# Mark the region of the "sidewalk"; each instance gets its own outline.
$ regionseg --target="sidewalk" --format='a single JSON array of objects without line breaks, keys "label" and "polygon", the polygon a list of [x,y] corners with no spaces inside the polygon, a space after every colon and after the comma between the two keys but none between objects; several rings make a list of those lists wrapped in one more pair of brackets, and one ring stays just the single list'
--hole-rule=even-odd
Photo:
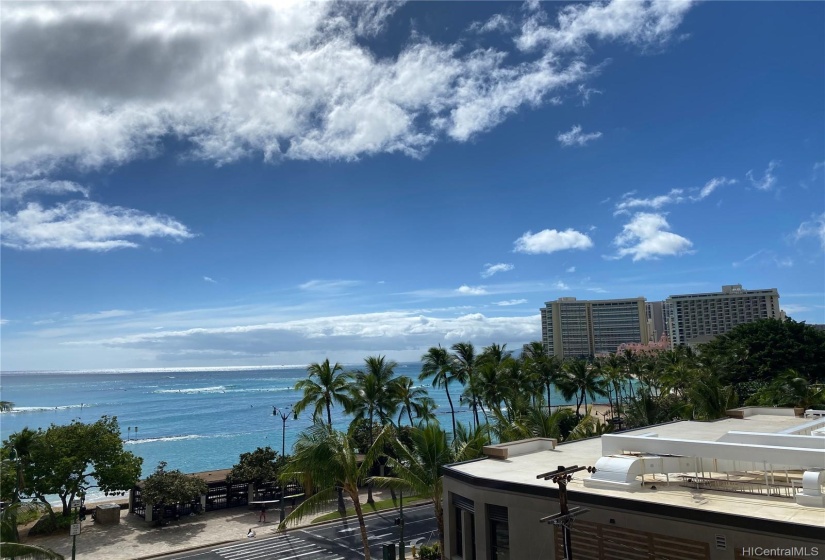
[{"label": "sidewalk", "polygon": [[[102,525],[91,522],[90,516],[83,524],[82,533],[77,537],[76,554],[77,559],[137,560],[229,542],[245,540],[248,529],[253,528],[259,538],[276,534],[279,519],[277,510],[269,510],[267,523],[258,523],[259,512],[245,506],[185,517],[162,528],[152,527],[139,517],[121,509],[120,525]],[[22,538],[22,542],[46,547],[64,555],[67,559],[71,559],[72,538],[66,534],[43,537]],[[376,501],[390,498],[389,490],[374,489],[373,496]],[[299,526],[309,525],[313,517],[304,520]],[[366,502],[366,491],[361,496],[362,503]],[[345,500],[348,507],[352,506],[349,500]]]}]

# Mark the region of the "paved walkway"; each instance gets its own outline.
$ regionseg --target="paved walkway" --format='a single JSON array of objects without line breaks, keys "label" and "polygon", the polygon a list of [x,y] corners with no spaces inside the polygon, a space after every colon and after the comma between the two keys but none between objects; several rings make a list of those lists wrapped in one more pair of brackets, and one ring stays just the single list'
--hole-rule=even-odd
[{"label": "paved walkway", "polygon": [[[223,543],[244,540],[249,529],[253,527],[259,537],[275,534],[278,524],[278,510],[269,510],[267,523],[258,523],[259,513],[245,506],[211,512],[183,518],[162,528],[152,527],[139,517],[121,509],[120,525],[102,525],[91,522],[90,515],[83,524],[81,535],[77,536],[76,559],[134,560],[148,558]],[[58,536],[23,538],[23,542],[44,546],[64,555],[67,559],[71,559],[72,538],[65,533]],[[375,489],[373,494],[376,501],[390,498],[389,491]],[[308,525],[312,518],[307,518],[301,525]],[[366,501],[366,492],[362,497],[362,503]],[[350,508],[350,500],[344,500]]]}]

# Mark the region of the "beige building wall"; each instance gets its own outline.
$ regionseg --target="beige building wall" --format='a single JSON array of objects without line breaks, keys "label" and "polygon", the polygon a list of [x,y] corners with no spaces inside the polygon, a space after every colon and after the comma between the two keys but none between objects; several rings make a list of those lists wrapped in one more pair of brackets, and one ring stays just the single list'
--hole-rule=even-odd
[{"label": "beige building wall", "polygon": [[[569,492],[570,506],[588,508],[587,512],[576,518],[572,526],[574,558],[588,560],[642,558],[668,558],[672,560],[734,560],[749,558],[788,558],[825,559],[825,528],[817,529],[780,521],[769,521],[682,507],[670,506]],[[490,523],[486,512],[492,506],[507,507],[510,549],[508,559],[552,560],[564,558],[556,552],[562,549],[553,526],[540,523],[538,519],[560,512],[557,491],[547,496],[537,496],[535,487],[522,492],[507,490],[504,482],[498,490],[467,483],[448,475],[444,477],[445,540],[450,559],[504,560],[491,555]],[[456,515],[456,496],[473,501],[474,517],[475,557],[470,551],[469,515]],[[795,547],[799,551],[805,549],[806,555],[772,556],[758,553],[768,549],[786,549]],[[456,525],[458,518],[464,522],[462,555],[457,554]],[[594,530],[599,536],[599,551],[592,548]]]},{"label": "beige building wall", "polygon": [[668,334],[672,346],[688,345],[706,342],[719,335],[729,331],[738,325],[768,318],[778,319],[782,316],[779,304],[779,295],[777,289],[744,290],[741,285],[728,285],[722,287],[722,292],[679,295],[670,296],[665,303],[668,320]]},{"label": "beige building wall", "polygon": [[542,341],[548,354],[563,358],[592,356],[616,351],[619,345],[627,343],[647,343],[649,339],[649,329],[644,297],[625,299],[603,300],[580,300],[570,297],[546,303],[545,307],[541,309],[542,331]]}]

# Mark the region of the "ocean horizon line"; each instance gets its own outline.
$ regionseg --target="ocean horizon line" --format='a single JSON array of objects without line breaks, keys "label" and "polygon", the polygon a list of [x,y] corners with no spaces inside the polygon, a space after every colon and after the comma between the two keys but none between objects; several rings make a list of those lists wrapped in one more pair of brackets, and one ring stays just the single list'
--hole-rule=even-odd
[{"label": "ocean horizon line", "polygon": [[[113,374],[136,373],[193,373],[212,372],[245,371],[283,370],[294,369],[306,369],[309,364],[280,364],[276,365],[243,366],[194,366],[172,367],[138,368],[110,368],[66,370],[0,370],[0,375],[35,375],[40,374],[44,375],[55,374]],[[341,363],[345,368],[360,367],[362,363]],[[399,365],[414,364],[419,362],[398,362]]]}]

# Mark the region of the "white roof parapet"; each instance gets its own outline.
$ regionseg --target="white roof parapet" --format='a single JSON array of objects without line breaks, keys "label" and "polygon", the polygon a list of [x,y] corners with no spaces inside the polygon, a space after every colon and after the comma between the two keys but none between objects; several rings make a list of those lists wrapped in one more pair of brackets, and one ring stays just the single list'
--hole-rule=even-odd
[{"label": "white roof parapet", "polygon": [[660,455],[676,455],[713,458],[738,461],[762,462],[777,465],[790,465],[802,468],[821,468],[825,463],[825,449],[814,449],[786,446],[737,443],[670,438],[656,438],[619,434],[604,434],[602,438],[602,456],[620,455],[626,452],[636,452]]},{"label": "white roof parapet", "polygon": [[769,433],[730,431],[723,435],[716,441],[723,442],[788,447],[815,449],[825,450],[825,438],[817,438],[806,435],[800,435]]}]

